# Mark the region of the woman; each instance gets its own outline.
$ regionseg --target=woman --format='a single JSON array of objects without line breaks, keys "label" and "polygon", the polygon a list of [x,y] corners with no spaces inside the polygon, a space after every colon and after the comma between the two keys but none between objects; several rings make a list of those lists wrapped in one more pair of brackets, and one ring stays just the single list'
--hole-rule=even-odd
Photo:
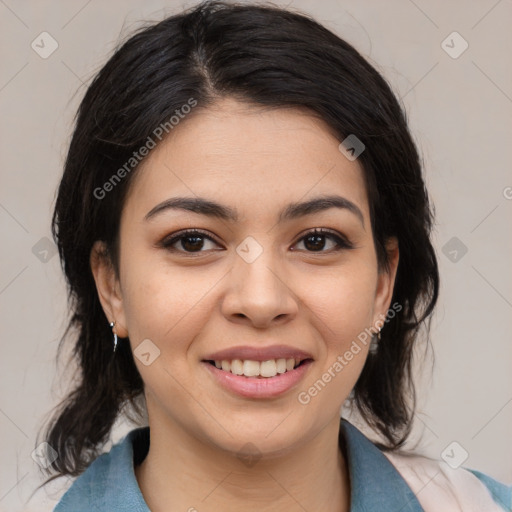
[{"label": "woman", "polygon": [[[58,410],[44,437],[58,455],[50,467],[56,476],[78,476],[57,506],[55,511],[273,510],[328,510],[334,512],[372,510],[508,510],[512,490],[483,473],[399,452],[411,429],[414,406],[411,359],[419,328],[428,323],[438,297],[439,273],[430,234],[433,219],[417,153],[400,106],[383,78],[348,44],[306,16],[271,7],[207,2],[138,32],[119,48],[92,82],[80,106],[54,213],[53,228],[72,298],[73,315],[69,331],[76,329],[75,351],[81,370],[78,384]],[[147,416],[148,426],[134,429],[107,453],[98,457],[119,414],[133,410]],[[374,444],[338,413],[344,404],[351,404],[383,440]]]}]

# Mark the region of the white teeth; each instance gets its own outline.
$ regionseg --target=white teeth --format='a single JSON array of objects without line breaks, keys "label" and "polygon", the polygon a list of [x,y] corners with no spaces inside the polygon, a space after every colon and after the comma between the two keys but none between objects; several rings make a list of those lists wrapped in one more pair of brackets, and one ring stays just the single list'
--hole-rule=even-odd
[{"label": "white teeth", "polygon": [[295,368],[300,362],[300,358],[281,358],[276,360],[274,359],[260,362],[252,360],[244,360],[236,359],[232,361],[226,360],[218,361],[214,361],[216,367],[225,371],[230,372],[236,375],[243,375],[247,377],[256,377],[260,376],[266,378],[274,377],[278,374],[282,374]]},{"label": "white teeth", "polygon": [[231,372],[236,375],[241,375],[244,373],[243,368],[243,361],[238,359],[236,359],[232,361],[231,366]]},{"label": "white teeth", "polygon": [[276,362],[275,360],[270,360],[262,362],[261,361],[260,368],[260,375],[263,377],[273,377],[277,375],[277,371]]},{"label": "white teeth", "polygon": [[276,369],[277,373],[281,374],[286,372],[287,368],[286,367],[286,359],[282,358],[283,359],[278,359],[276,362]]},{"label": "white teeth", "polygon": [[243,374],[248,377],[257,376],[260,374],[260,363],[257,361],[245,360],[243,363]]}]

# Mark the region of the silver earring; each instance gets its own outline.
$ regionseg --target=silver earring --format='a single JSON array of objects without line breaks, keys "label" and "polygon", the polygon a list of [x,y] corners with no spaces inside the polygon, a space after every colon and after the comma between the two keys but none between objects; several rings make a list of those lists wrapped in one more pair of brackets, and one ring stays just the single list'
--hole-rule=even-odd
[{"label": "silver earring", "polygon": [[116,333],[114,330],[115,324],[116,322],[114,321],[109,324],[113,331],[114,343],[114,347],[113,352],[115,352],[117,347],[118,338]]},{"label": "silver earring", "polygon": [[378,343],[381,339],[381,329],[380,327],[378,333],[374,334],[372,337],[371,343],[370,344],[369,351],[371,354],[375,354],[378,350]]}]

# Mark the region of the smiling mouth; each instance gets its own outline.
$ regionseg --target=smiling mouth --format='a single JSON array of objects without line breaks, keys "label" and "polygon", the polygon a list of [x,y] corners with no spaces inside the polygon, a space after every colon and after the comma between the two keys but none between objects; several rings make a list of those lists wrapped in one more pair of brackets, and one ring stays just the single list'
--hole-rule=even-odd
[{"label": "smiling mouth", "polygon": [[204,362],[209,364],[222,371],[236,375],[253,379],[269,379],[292,371],[305,364],[314,361],[309,358],[305,359],[293,358],[282,358],[278,359],[273,359],[265,361],[243,360],[238,359],[217,361],[213,360],[205,360]]}]

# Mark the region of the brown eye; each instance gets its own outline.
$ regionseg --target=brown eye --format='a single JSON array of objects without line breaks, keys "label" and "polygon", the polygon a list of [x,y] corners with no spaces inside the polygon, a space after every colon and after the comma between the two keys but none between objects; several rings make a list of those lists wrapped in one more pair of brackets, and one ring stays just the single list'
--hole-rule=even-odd
[{"label": "brown eye", "polygon": [[[163,240],[159,245],[167,250],[174,252],[180,252],[186,254],[198,254],[207,252],[208,248],[205,249],[205,243],[208,242],[218,245],[213,238],[204,232],[199,230],[186,230],[173,235]],[[325,229],[316,229],[307,233],[298,241],[304,243],[305,250],[308,252],[327,253],[338,251],[344,249],[350,249],[354,248],[353,244],[343,236]]]},{"label": "brown eye", "polygon": [[[298,241],[303,242],[308,252],[329,252],[344,249],[352,249],[353,245],[346,239],[328,230],[316,229],[309,232]],[[326,239],[333,241],[333,247],[328,247],[327,251],[324,250],[326,246]]]},{"label": "brown eye", "polygon": [[[212,237],[209,236],[203,232],[198,230],[190,230],[182,232],[162,241],[161,246],[171,251],[190,253],[197,253],[202,252],[206,240],[215,243]],[[177,248],[173,247],[178,244]]]}]

